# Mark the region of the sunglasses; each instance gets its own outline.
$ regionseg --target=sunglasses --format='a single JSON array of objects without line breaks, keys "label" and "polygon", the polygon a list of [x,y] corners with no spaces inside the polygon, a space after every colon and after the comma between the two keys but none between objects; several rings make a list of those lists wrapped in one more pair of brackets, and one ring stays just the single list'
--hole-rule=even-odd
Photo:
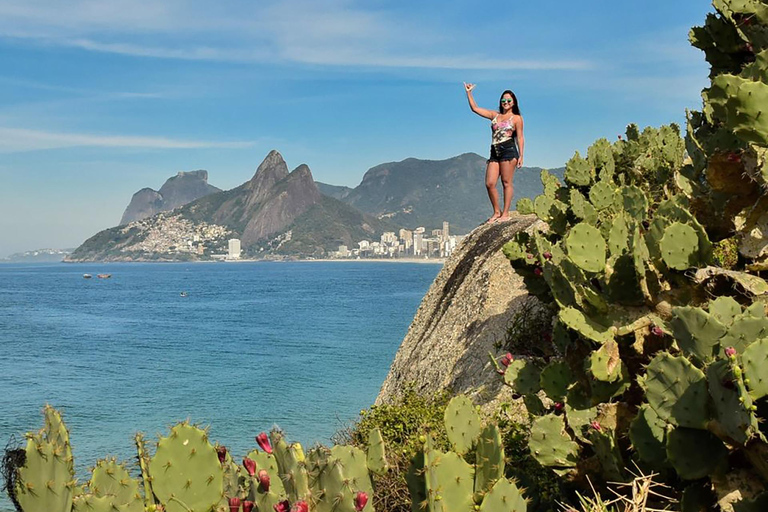
[{"label": "sunglasses", "polygon": [[503,103],[512,103],[513,101],[513,99],[501,99],[500,102]]}]

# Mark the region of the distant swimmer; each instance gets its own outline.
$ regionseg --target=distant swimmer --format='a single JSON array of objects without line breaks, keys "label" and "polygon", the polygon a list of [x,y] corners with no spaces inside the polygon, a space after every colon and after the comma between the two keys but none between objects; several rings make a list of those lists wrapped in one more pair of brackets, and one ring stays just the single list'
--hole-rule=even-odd
[{"label": "distant swimmer", "polygon": [[[491,120],[492,142],[490,149],[490,157],[487,161],[485,181],[486,186],[493,210],[493,214],[486,223],[509,220],[509,210],[513,194],[513,179],[515,170],[523,165],[524,140],[523,131],[523,121],[515,94],[510,90],[505,90],[500,97],[498,111],[481,108],[477,106],[472,94],[475,84],[464,83],[465,89],[471,110],[480,116]],[[499,208],[498,194],[496,186],[500,175],[503,187],[503,209]]]}]

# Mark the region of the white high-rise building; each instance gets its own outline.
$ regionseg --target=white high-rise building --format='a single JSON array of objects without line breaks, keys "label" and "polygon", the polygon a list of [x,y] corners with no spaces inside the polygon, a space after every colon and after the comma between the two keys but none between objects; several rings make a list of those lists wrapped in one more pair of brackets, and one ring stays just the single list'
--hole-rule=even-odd
[{"label": "white high-rise building", "polygon": [[241,243],[240,239],[230,239],[228,242],[228,250],[227,259],[240,259],[241,255]]}]

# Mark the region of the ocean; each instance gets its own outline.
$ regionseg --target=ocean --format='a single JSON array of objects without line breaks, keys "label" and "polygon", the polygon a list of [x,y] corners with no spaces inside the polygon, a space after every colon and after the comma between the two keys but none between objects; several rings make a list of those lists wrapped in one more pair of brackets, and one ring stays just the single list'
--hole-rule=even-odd
[{"label": "ocean", "polygon": [[[440,269],[439,264],[360,262],[128,263],[118,264],[0,264],[0,443],[21,443],[25,432],[41,428],[43,404],[49,403],[62,410],[70,431],[78,476],[82,481],[98,459],[111,455],[132,462],[135,455],[133,436],[139,430],[154,440],[182,419],[210,427],[210,438],[227,446],[237,460],[255,446],[254,436],[276,425],[285,430],[289,441],[299,441],[307,447],[316,442],[327,444],[333,433],[352,424],[361,410],[372,403],[421,300]],[[0,511],[11,510],[10,501],[2,494]],[[110,273],[110,279],[97,279],[97,273]]]}]

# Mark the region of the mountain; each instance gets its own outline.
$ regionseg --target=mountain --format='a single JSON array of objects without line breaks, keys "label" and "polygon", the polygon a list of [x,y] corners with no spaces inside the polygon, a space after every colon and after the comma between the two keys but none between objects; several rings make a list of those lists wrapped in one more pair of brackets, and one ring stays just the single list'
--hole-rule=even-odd
[{"label": "mountain", "polygon": [[61,262],[66,256],[72,252],[72,249],[58,249],[44,248],[46,249],[41,249],[12,254],[5,258],[0,258],[0,263],[44,263]]},{"label": "mountain", "polygon": [[331,185],[319,182],[316,182],[316,184],[321,193],[325,195],[339,200],[343,200],[353,189],[349,187],[343,186]]},{"label": "mountain", "polygon": [[[383,163],[368,170],[359,185],[341,199],[345,202],[365,212],[411,229],[421,226],[431,229],[441,227],[444,220],[450,223],[452,232],[466,233],[485,221],[492,213],[484,182],[486,159],[474,153],[466,153],[449,159],[436,161],[411,158],[398,162]],[[543,191],[539,176],[541,167],[524,167],[516,171],[514,181],[515,193],[512,205],[513,210],[517,199],[524,197],[534,197]],[[564,169],[555,169],[553,173],[561,177]]]},{"label": "mountain", "polygon": [[150,217],[160,212],[168,211],[210,194],[220,192],[218,188],[208,184],[208,173],[205,169],[196,171],[180,172],[175,176],[168,179],[158,191],[148,188],[141,189],[134,194],[120,221],[121,225]]},{"label": "mountain", "polygon": [[228,239],[238,238],[247,256],[287,255],[320,256],[342,244],[352,245],[358,240],[376,238],[384,231],[394,229],[393,225],[365,214],[335,199],[322,195],[314,181],[309,167],[303,164],[290,172],[280,153],[272,150],[259,166],[251,179],[236,188],[207,195],[169,212],[161,212],[153,216],[103,231],[88,239],[68,257],[67,261],[109,260],[113,261],[210,259],[227,252]]}]

